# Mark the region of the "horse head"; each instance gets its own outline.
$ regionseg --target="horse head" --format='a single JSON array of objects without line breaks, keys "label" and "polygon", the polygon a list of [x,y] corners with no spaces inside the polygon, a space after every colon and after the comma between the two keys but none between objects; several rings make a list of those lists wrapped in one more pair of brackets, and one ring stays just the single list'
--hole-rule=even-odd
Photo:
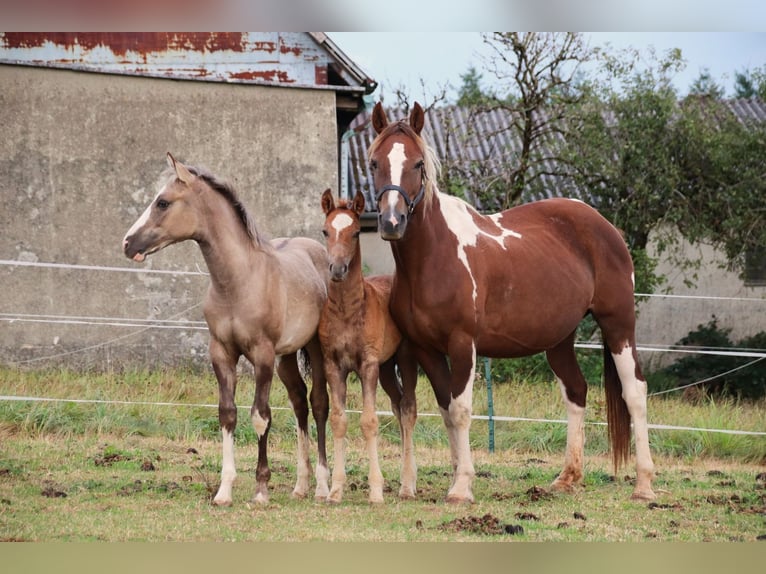
[{"label": "horse head", "polygon": [[326,217],[322,233],[326,239],[329,262],[330,277],[334,281],[342,281],[346,279],[351,263],[355,256],[360,257],[359,238],[361,229],[360,216],[364,212],[365,202],[363,195],[358,191],[350,204],[344,200],[340,200],[336,206],[331,190],[327,188],[322,195],[321,204]]},{"label": "horse head", "polygon": [[194,196],[192,189],[197,177],[184,165],[168,153],[167,160],[172,172],[155,198],[126,234],[123,240],[123,250],[126,256],[138,262],[144,261],[146,256],[172,244],[192,237],[196,228],[196,217],[192,211],[188,209],[190,199]]},{"label": "horse head", "polygon": [[372,125],[378,135],[370,147],[369,156],[369,163],[374,180],[374,184],[379,211],[379,230],[383,240],[394,241],[401,239],[404,235],[408,221],[415,209],[426,196],[429,162],[426,146],[420,136],[424,124],[425,116],[421,106],[415,102],[407,122],[403,120],[390,124],[381,103],[379,101],[374,108],[372,118]]}]

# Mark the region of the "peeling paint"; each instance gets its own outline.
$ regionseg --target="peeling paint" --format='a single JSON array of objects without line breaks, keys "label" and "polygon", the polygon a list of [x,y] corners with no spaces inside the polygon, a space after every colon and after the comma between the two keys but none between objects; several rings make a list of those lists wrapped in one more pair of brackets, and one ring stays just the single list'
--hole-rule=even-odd
[{"label": "peeling paint", "polygon": [[[352,68],[345,69],[346,60],[338,61],[339,50],[333,46],[328,50],[327,36],[300,32],[143,32],[137,33],[115,32],[0,32],[0,64],[5,63],[64,68],[96,72],[209,81],[269,84],[313,87],[329,87],[330,78],[340,87],[365,93],[375,86],[373,79],[355,77]],[[329,74],[329,66],[345,70],[346,74]]]}]

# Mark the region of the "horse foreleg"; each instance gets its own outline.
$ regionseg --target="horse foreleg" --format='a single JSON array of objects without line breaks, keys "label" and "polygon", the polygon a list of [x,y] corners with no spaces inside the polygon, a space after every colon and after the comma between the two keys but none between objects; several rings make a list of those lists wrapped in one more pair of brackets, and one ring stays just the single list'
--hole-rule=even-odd
[{"label": "horse foreleg", "polygon": [[448,435],[453,469],[453,480],[447,496],[447,501],[451,503],[473,502],[472,484],[475,473],[471,457],[469,435],[472,407],[472,389],[475,372],[476,356],[475,347],[472,340],[463,337],[461,341],[457,338],[450,342],[450,365],[443,354],[416,349],[417,360],[425,371],[432,385]]},{"label": "horse foreleg", "polygon": [[312,411],[316,424],[318,457],[315,474],[316,482],[315,499],[325,500],[329,493],[329,479],[330,475],[326,451],[326,429],[329,416],[329,401],[323,356],[318,337],[316,336],[307,344],[306,349],[309,355],[312,367],[312,383],[310,397]]},{"label": "horse foreleg", "polygon": [[277,372],[285,387],[296,418],[297,428],[297,472],[296,483],[292,493],[293,498],[303,498],[308,494],[311,469],[309,452],[310,443],[308,429],[308,394],[306,385],[299,372],[296,353],[280,357],[277,368]]},{"label": "horse foreleg", "polygon": [[346,436],[348,424],[346,410],[346,396],[347,388],[346,384],[347,372],[341,369],[338,364],[333,361],[325,361],[325,371],[330,389],[330,400],[331,404],[330,417],[330,423],[333,437],[334,459],[331,488],[326,498],[329,503],[341,503],[346,481],[345,463],[346,459]]},{"label": "horse foreleg", "polygon": [[220,506],[230,506],[232,502],[232,487],[236,477],[234,453],[234,434],[237,422],[237,411],[235,403],[236,379],[236,361],[227,355],[224,349],[211,339],[210,352],[213,367],[219,386],[219,420],[222,436],[222,460],[221,481],[217,492],[213,499],[214,504]]},{"label": "horse foreleg", "polygon": [[270,389],[274,372],[274,358],[273,350],[264,350],[260,356],[260,360],[253,361],[255,368],[255,398],[251,410],[251,420],[255,431],[258,437],[258,459],[256,471],[256,488],[253,502],[260,504],[265,504],[269,501],[268,485],[271,475],[268,462],[267,448],[268,442],[268,435],[271,424],[271,412],[269,404]]},{"label": "horse foreleg", "polygon": [[378,455],[378,418],[376,412],[376,390],[378,382],[379,366],[376,357],[362,365],[361,371],[363,407],[360,422],[365,440],[369,467],[368,477],[369,491],[369,502],[374,503],[383,503],[383,488],[384,482]]}]

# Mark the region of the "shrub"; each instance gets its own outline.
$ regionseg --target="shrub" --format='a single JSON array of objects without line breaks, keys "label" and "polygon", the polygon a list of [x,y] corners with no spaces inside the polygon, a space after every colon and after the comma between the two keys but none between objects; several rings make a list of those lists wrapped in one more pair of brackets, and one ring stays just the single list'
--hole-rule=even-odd
[{"label": "shrub", "polygon": [[[687,385],[727,372],[753,360],[746,357],[740,357],[713,355],[690,355],[659,371],[660,378],[669,384],[668,378],[674,380],[676,387]],[[695,386],[709,396],[730,397],[753,400],[766,396],[766,361],[761,361],[749,367],[736,371]],[[680,340],[677,344],[685,346],[714,347],[749,349],[766,349],[766,332],[761,332],[752,337],[743,339],[736,343],[730,339],[730,329],[720,328],[714,316],[707,324],[700,325]]]}]

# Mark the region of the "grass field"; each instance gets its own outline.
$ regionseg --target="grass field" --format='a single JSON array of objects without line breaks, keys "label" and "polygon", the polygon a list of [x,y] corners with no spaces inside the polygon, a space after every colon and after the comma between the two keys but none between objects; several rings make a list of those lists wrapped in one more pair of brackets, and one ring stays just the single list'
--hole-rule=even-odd
[{"label": "grass field", "polygon": [[[255,485],[256,443],[246,412],[242,410],[237,431],[237,477],[232,508],[215,508],[210,504],[220,473],[220,446],[216,406],[216,386],[210,374],[185,371],[88,374],[59,370],[35,373],[0,368],[0,395],[110,401],[85,403],[0,401],[0,539],[7,541],[677,541],[754,541],[766,534],[766,438],[695,431],[650,430],[658,474],[654,485],[660,498],[652,504],[629,501],[634,468],[624,468],[613,477],[604,426],[586,426],[586,475],[583,487],[572,495],[552,494],[547,488],[562,466],[566,426],[558,423],[496,422],[496,452],[487,452],[487,422],[475,420],[471,433],[477,477],[474,485],[475,505],[454,507],[443,502],[452,475],[442,419],[426,415],[437,412],[427,381],[419,384],[419,418],[417,426],[418,499],[406,502],[398,501],[398,429],[392,417],[381,416],[381,462],[386,483],[385,504],[374,506],[367,504],[366,482],[367,464],[356,415],[351,414],[347,467],[349,486],[341,506],[289,498],[295,478],[295,425],[280,383],[273,386],[274,422],[270,436],[271,500],[264,508],[249,503]],[[673,397],[650,400],[650,423],[762,431],[766,428],[766,404],[729,401],[690,405]],[[560,395],[552,382],[495,385],[495,410],[498,415],[553,419],[564,418]],[[604,420],[602,389],[594,387],[589,397],[589,421]],[[243,376],[238,393],[238,404],[248,406],[253,392],[251,380]],[[474,401],[476,415],[486,412],[485,387],[477,382]],[[358,408],[359,385],[351,383],[349,409]],[[378,406],[388,409],[381,392]]]}]

